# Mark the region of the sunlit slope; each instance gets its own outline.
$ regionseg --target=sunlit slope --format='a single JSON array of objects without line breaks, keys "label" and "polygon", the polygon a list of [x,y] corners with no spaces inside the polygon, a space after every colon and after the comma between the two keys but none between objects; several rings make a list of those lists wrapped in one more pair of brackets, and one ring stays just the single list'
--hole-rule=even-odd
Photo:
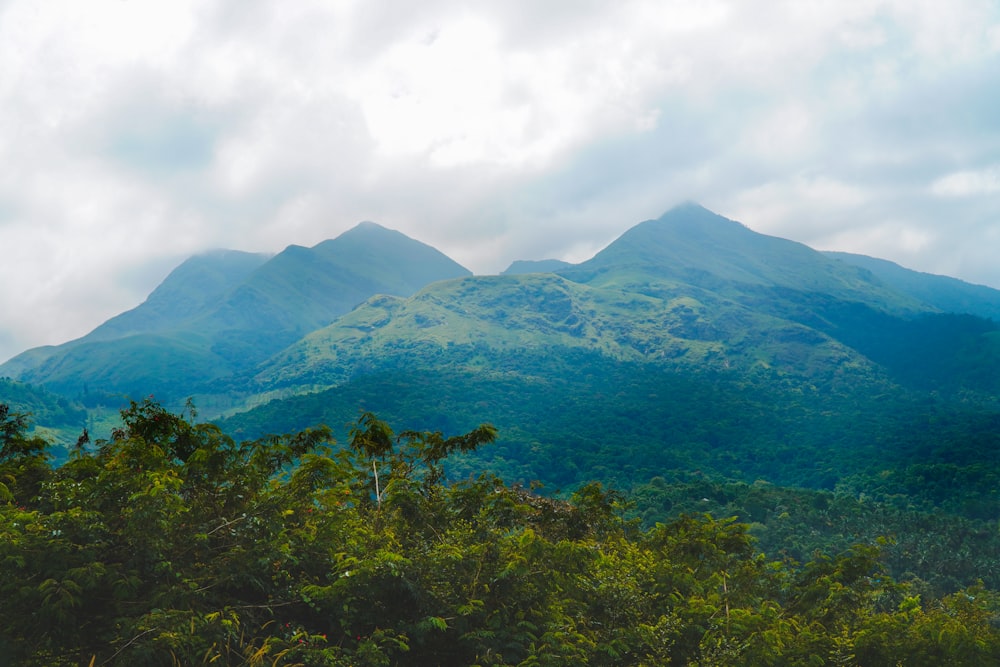
[{"label": "sunlit slope", "polygon": [[530,372],[508,366],[507,355],[525,350],[537,352],[583,349],[617,360],[692,368],[749,371],[760,367],[782,373],[829,376],[866,365],[861,357],[831,339],[804,326],[753,311],[709,293],[662,298],[618,290],[588,287],[553,274],[520,275],[466,278],[433,284],[408,299],[375,297],[326,328],[310,334],[269,361],[254,378],[261,389],[335,384],[365,369],[404,365],[427,367],[439,365]]}]

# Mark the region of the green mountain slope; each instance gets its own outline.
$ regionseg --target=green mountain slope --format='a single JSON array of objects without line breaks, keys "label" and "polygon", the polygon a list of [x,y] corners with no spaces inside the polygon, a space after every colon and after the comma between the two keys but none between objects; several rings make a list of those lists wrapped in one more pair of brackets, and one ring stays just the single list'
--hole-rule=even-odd
[{"label": "green mountain slope", "polygon": [[56,357],[55,363],[72,348],[83,344],[116,340],[139,334],[161,333],[184,329],[189,321],[216,302],[268,260],[268,255],[227,250],[215,250],[191,257],[173,270],[143,303],[108,320],[83,337],[57,346],[46,346],[27,350],[0,366],[0,372],[12,377],[45,376],[37,370],[51,358]]},{"label": "green mountain slope", "polygon": [[663,299],[633,292],[587,287],[550,273],[511,276],[475,277],[436,283],[407,299],[375,297],[326,328],[314,332],[268,361],[254,379],[263,390],[336,384],[368,368],[405,364],[413,367],[506,368],[505,356],[519,351],[586,350],[614,360],[649,363],[677,368],[751,371],[764,368],[805,378],[828,377],[853,371],[871,372],[865,360],[848,348],[804,326],[759,313],[707,293]]},{"label": "green mountain slope", "polygon": [[[976,316],[950,314],[864,269],[785,240],[762,235],[695,205],[687,205],[634,227],[591,260],[550,273],[534,271],[498,276],[472,276],[432,248],[372,224],[363,224],[340,237],[311,248],[294,246],[246,271],[241,278],[212,282],[217,298],[159,307],[176,322],[168,328],[23,355],[36,363],[20,376],[96,403],[110,391],[177,402],[192,394],[208,415],[228,413],[227,428],[252,434],[293,430],[322,421],[351,422],[363,405],[401,422],[459,431],[487,419],[502,427],[498,454],[484,464],[518,479],[539,478],[565,486],[596,478],[625,483],[670,468],[698,468],[747,481],[757,478],[829,488],[852,475],[869,475],[872,461],[907,449],[906,435],[926,397],[991,411],[1000,390],[1000,332],[994,323]],[[162,286],[157,296],[184,293],[180,281]]]},{"label": "green mountain slope", "polygon": [[212,349],[238,368],[263,359],[308,333],[328,324],[374,294],[409,295],[431,282],[471,273],[435,249],[368,221],[337,237],[311,248],[291,246],[254,272],[213,309],[194,321],[194,329],[220,332]]},{"label": "green mountain slope", "polygon": [[992,372],[1000,358],[1000,343],[995,326],[980,318],[945,316],[913,295],[895,289],[865,269],[851,266],[797,243],[755,233],[744,226],[691,204],[634,227],[589,261],[551,273],[525,273],[436,283],[408,299],[372,299],[327,327],[311,333],[262,365],[247,390],[261,397],[281,396],[333,386],[369,369],[401,366],[494,369],[503,367],[503,355],[524,350],[588,350],[616,360],[657,364],[675,370],[721,370],[742,374],[765,371],[802,382],[824,384],[836,377],[888,377],[917,388],[1000,390],[1000,375]]},{"label": "green mountain slope", "polygon": [[860,267],[869,271],[884,283],[899,291],[905,293],[946,313],[969,314],[993,320],[1000,321],[1000,291],[981,285],[974,284],[949,277],[914,271],[889,261],[856,254],[837,252],[825,252],[826,256]]},{"label": "green mountain slope", "polygon": [[133,334],[162,332],[184,327],[188,321],[210,307],[269,260],[269,255],[228,250],[217,250],[191,257],[171,272],[141,305],[109,320],[82,338],[79,342],[93,342],[123,338]]},{"label": "green mountain slope", "polygon": [[467,270],[432,248],[374,223],[363,223],[338,237],[311,248],[292,246],[271,258],[243,253],[214,253],[193,259],[178,268],[142,305],[113,319],[81,339],[63,345],[28,351],[0,367],[0,374],[46,386],[69,396],[121,394],[136,396],[157,392],[168,402],[203,390],[206,383],[217,382],[262,360],[377,293],[408,295],[432,281],[470,274]]},{"label": "green mountain slope", "polygon": [[694,286],[756,306],[763,305],[761,299],[782,300],[793,294],[823,294],[836,299],[867,304],[892,313],[914,313],[929,309],[927,305],[884,284],[869,272],[832,259],[802,244],[754,232],[740,223],[725,218],[694,204],[687,204],[673,209],[657,219],[643,222],[629,230],[590,260],[560,271],[561,276],[595,286],[613,287],[646,293],[660,294],[678,286]]},{"label": "green mountain slope", "polygon": [[732,300],[756,312],[800,324],[848,346],[882,367],[899,382],[923,389],[964,387],[994,393],[1000,392],[1000,374],[994,372],[1000,359],[998,327],[985,319],[1000,311],[1000,291],[947,278],[912,272],[887,262],[814,251],[804,245],[758,233],[694,204],[674,208],[660,218],[639,224],[587,262],[559,271],[560,275],[596,286],[612,286],[655,295],[674,295],[698,288]]}]

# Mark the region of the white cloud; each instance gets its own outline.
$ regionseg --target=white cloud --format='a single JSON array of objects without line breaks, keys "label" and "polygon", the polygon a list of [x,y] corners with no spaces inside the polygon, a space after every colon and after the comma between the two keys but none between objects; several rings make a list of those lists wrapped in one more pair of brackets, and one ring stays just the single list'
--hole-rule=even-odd
[{"label": "white cloud", "polygon": [[853,213],[873,197],[873,193],[858,184],[841,181],[825,176],[797,174],[785,180],[769,182],[756,187],[745,189],[724,201],[728,216],[744,221],[759,232],[792,239],[812,245],[834,247],[830,242],[831,234],[836,238],[845,228],[866,227],[872,224],[872,220],[858,219]]},{"label": "white cloud", "polygon": [[949,174],[934,181],[931,186],[931,193],[943,197],[964,197],[988,195],[994,195],[1000,192],[1000,165],[977,170],[965,170]]},{"label": "white cloud", "polygon": [[879,256],[878,249],[886,250],[891,249],[907,257],[915,257],[938,242],[939,236],[927,230],[915,228],[905,220],[894,219],[862,227],[853,227],[830,235],[816,244],[819,249],[833,249],[870,255]]},{"label": "white cloud", "polygon": [[[211,245],[263,251],[330,238],[362,219],[373,219],[437,246],[477,271],[497,271],[521,257],[557,256],[575,259],[679,201],[695,199],[762,231],[879,254],[923,268],[954,265],[1000,285],[1000,276],[982,256],[983,240],[996,233],[1000,118],[995,105],[1000,7],[988,0],[763,3],[746,0],[618,0],[362,2],[207,0],[158,3],[112,0],[86,2],[13,0],[0,6],[0,151],[9,167],[0,172],[0,244],[16,249],[0,267],[1,302],[0,339],[0,356],[77,336],[142,299],[173,260]],[[964,221],[958,241],[940,243],[941,218]]]}]

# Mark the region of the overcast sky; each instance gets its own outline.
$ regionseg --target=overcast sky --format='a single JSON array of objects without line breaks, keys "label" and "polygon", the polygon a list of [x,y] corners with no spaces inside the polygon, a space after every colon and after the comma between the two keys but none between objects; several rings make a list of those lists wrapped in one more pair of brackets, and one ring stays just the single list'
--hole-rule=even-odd
[{"label": "overcast sky", "polygon": [[651,0],[310,1],[204,0],[0,0],[0,360],[32,346],[66,342],[138,303],[185,257],[210,247],[275,252],[292,243],[310,246],[369,219],[435,246],[476,273],[497,273],[516,259],[586,259],[629,227],[690,199],[764,232],[827,248],[862,253],[1000,288],[1000,4],[992,0],[689,1]]}]

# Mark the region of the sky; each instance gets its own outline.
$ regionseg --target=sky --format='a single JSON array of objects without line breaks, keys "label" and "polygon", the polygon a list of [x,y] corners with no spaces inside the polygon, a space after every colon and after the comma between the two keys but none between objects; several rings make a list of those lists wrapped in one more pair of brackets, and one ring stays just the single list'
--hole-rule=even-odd
[{"label": "sky", "polygon": [[274,253],[291,244],[312,246],[369,219],[434,246],[477,274],[499,273],[516,259],[586,260],[630,227],[690,200],[759,231],[826,249],[880,256],[911,268],[1000,287],[1000,3],[991,0],[775,0],[466,0],[342,0],[281,2],[258,0],[0,0],[0,334],[0,361],[30,347],[72,340],[139,302],[183,259],[213,247]]}]

